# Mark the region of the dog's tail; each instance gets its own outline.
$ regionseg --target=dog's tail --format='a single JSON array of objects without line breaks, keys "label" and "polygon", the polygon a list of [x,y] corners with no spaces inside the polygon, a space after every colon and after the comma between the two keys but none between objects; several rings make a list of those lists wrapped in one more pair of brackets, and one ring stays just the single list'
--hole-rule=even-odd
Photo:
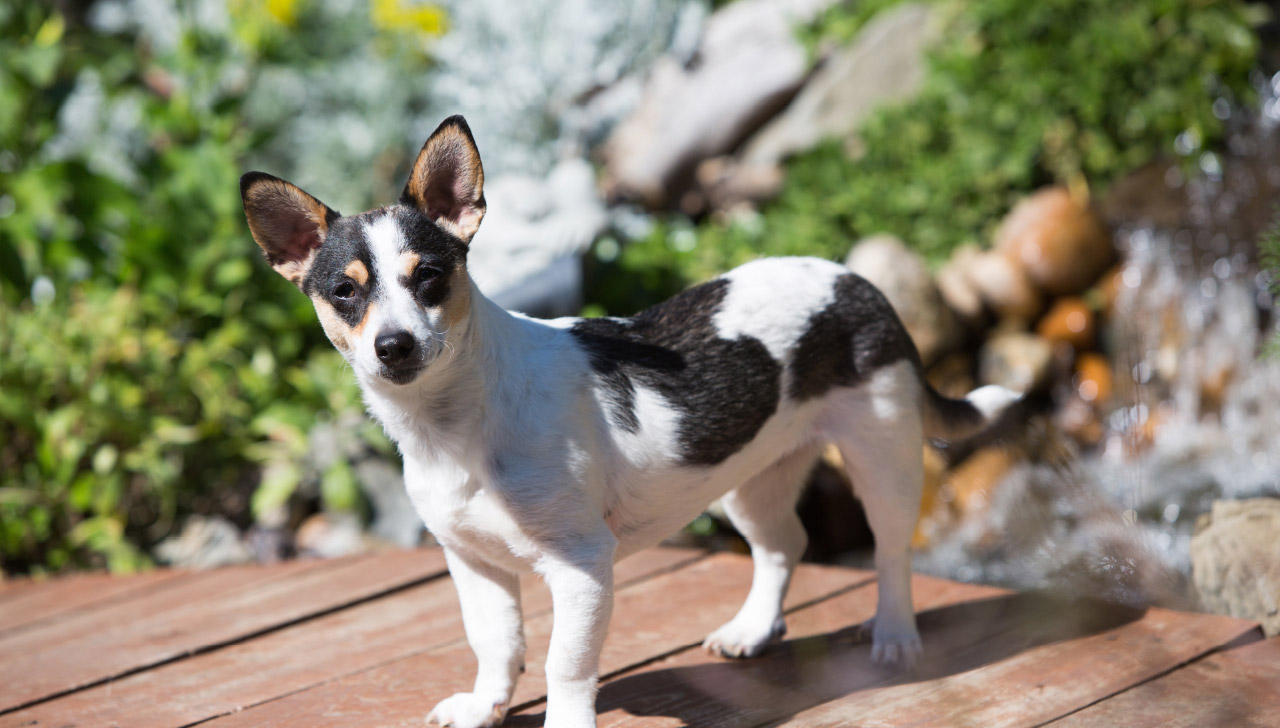
[{"label": "dog's tail", "polygon": [[1034,390],[1026,395],[1020,395],[1002,386],[990,385],[975,389],[962,399],[951,399],[940,394],[922,377],[924,392],[924,427],[926,438],[948,442],[979,440],[984,444],[1005,440],[1024,428],[1029,418],[1046,408],[1046,393]]}]

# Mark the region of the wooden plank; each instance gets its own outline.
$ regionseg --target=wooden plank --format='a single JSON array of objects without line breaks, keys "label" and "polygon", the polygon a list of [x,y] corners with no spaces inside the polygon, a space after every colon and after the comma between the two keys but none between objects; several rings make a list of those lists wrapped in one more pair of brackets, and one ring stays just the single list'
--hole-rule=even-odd
[{"label": "wooden plank", "polygon": [[[466,643],[459,643],[401,660],[212,721],[207,725],[219,728],[235,726],[293,726],[315,728],[369,724],[384,726],[418,726],[434,704],[454,692],[470,690],[476,663]],[[700,642],[706,634],[733,616],[745,595],[750,582],[751,564],[747,558],[730,554],[720,554],[617,591],[611,630],[602,655],[602,671],[607,674]],[[525,622],[528,669],[517,690],[516,703],[539,699],[545,692],[544,660],[553,619],[548,613]],[[805,567],[797,574],[788,603],[794,606],[868,581],[868,572],[822,567]]]},{"label": "wooden plank", "polygon": [[72,577],[58,577],[40,582],[15,582],[6,592],[0,592],[0,636],[21,628],[27,628],[39,623],[48,623],[64,618],[69,614],[97,605],[134,598],[159,585],[187,577],[190,572],[175,570],[157,570],[139,574],[120,576],[105,574],[91,574]]},{"label": "wooden plank", "polygon": [[221,644],[225,644],[443,573],[443,555],[436,549],[412,551],[398,551],[331,561],[293,562],[273,567],[238,568],[213,571],[143,598],[109,605],[52,625],[24,630],[0,640],[0,654],[15,656],[0,663],[0,710],[9,710]]},{"label": "wooden plank", "polygon": [[1273,638],[1212,654],[1189,665],[1049,724],[1053,728],[1107,728],[1122,725],[1132,728],[1201,728],[1205,726],[1231,726],[1235,728],[1280,728],[1280,638]]},{"label": "wooden plank", "polygon": [[845,725],[855,715],[860,726],[950,726],[961,724],[992,728],[1040,725],[1147,680],[1257,629],[1254,623],[1227,617],[1152,609],[1141,615],[1095,603],[1043,603],[1021,594],[999,602],[935,615],[928,630],[936,635],[932,652],[927,646],[925,667],[917,675],[884,687],[858,691],[796,715],[787,725],[808,727]]},{"label": "wooden plank", "polygon": [[[712,657],[694,647],[615,678],[602,686],[598,703],[599,726],[752,726],[798,712],[862,685],[893,679],[894,671],[874,667],[869,660],[870,647],[857,626],[874,615],[878,593],[874,584],[830,597],[788,615],[789,639],[763,656],[749,660],[725,660]],[[916,576],[913,583],[913,597],[917,611],[941,605],[1004,594],[1003,590]],[[537,725],[544,705],[525,709],[527,725]]]},{"label": "wooden plank", "polygon": [[[240,643],[159,667],[0,717],[0,727],[43,725],[127,725],[138,728],[186,725],[236,711],[438,646],[463,640],[461,617],[453,585],[447,579],[440,579]],[[704,552],[687,549],[652,549],[623,561],[615,573],[619,584],[633,583],[705,556]],[[539,579],[531,575],[525,580],[522,603],[527,615],[550,609],[549,595]]]},{"label": "wooden plank", "polygon": [[1146,614],[1088,603],[1066,603],[1031,595],[1013,595],[916,576],[914,587],[925,651],[921,669],[907,676],[874,667],[869,661],[869,645],[847,625],[874,612],[875,589],[857,590],[799,611],[788,619],[796,639],[754,661],[716,661],[692,649],[611,680],[600,691],[600,726],[726,726],[797,725],[801,726],[1034,725],[1121,689],[1252,629],[1250,623],[1224,618],[1153,610]]}]

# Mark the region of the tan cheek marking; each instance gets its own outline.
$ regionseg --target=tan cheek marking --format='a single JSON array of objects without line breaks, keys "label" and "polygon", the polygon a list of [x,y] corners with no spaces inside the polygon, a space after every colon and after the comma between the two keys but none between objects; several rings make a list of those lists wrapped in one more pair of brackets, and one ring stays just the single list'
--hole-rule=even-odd
[{"label": "tan cheek marking", "polygon": [[350,351],[349,328],[339,316],[330,303],[320,299],[313,299],[320,323],[326,334],[338,350],[345,352]]},{"label": "tan cheek marking", "polygon": [[377,304],[372,302],[367,305],[364,316],[361,320],[351,331],[357,336],[361,336],[366,325],[370,319]]},{"label": "tan cheek marking", "polygon": [[470,297],[470,280],[465,267],[460,265],[453,271],[450,286],[451,294],[444,304],[444,316],[447,327],[451,329],[466,317],[469,311]]},{"label": "tan cheek marking", "polygon": [[407,278],[411,278],[413,274],[420,262],[420,256],[416,253],[409,252],[402,255],[400,260],[401,264],[402,275]]},{"label": "tan cheek marking", "polygon": [[362,287],[367,283],[369,275],[368,271],[364,263],[358,260],[353,260],[345,268],[344,273]]}]

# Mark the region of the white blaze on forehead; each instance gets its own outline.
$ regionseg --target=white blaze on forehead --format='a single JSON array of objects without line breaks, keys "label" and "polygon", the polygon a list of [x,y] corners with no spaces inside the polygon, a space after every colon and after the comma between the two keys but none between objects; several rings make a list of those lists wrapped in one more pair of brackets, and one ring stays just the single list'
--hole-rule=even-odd
[{"label": "white blaze on forehead", "polygon": [[735,269],[724,275],[729,281],[727,294],[713,321],[719,337],[733,339],[746,335],[760,340],[775,360],[783,361],[786,353],[804,332],[811,317],[833,302],[835,279],[850,271],[836,263],[814,258],[778,258],[758,260]]},{"label": "white blaze on forehead", "polygon": [[394,285],[400,274],[398,261],[405,246],[404,236],[394,217],[389,214],[383,214],[366,223],[364,232],[370,249],[373,265],[380,283],[385,286],[389,284]]},{"label": "white blaze on forehead", "polygon": [[403,271],[402,257],[406,251],[406,243],[404,235],[394,216],[388,213],[381,215],[366,223],[364,232],[369,246],[377,289],[374,295],[382,304],[377,314],[377,320],[371,322],[376,333],[385,330],[409,330],[421,339],[430,334],[422,326],[420,313],[412,294],[401,282]]}]

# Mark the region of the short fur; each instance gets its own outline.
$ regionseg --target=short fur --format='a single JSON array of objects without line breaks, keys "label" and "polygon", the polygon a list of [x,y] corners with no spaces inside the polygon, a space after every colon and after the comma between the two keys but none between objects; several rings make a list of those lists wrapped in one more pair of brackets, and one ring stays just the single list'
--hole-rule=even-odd
[{"label": "short fur", "polygon": [[546,579],[553,595],[554,628],[547,660],[547,726],[594,726],[598,657],[612,607],[614,561],[656,543],[694,518],[711,500],[723,496],[727,514],[750,543],[756,570],[750,594],[738,615],[707,638],[705,647],[724,656],[752,657],[785,633],[781,601],[807,540],[793,506],[822,444],[835,443],[864,504],[877,542],[879,602],[872,632],[874,660],[909,663],[920,650],[911,603],[909,543],[922,491],[922,438],[970,434],[1000,415],[1016,397],[988,386],[959,401],[940,397],[923,379],[918,354],[893,309],[875,287],[835,263],[800,257],[752,262],[630,318],[536,320],[499,309],[476,288],[466,271],[467,246],[484,213],[483,172],[470,132],[461,117],[446,119],[420,152],[400,204],[344,218],[285,181],[256,172],[243,177],[242,192],[251,231],[272,264],[311,297],[328,336],[351,364],[369,408],[402,450],[408,492],[423,520],[444,547],[479,670],[473,691],[452,696],[436,706],[429,718],[460,728],[497,725],[505,716],[525,654],[516,574],[533,569]]}]

